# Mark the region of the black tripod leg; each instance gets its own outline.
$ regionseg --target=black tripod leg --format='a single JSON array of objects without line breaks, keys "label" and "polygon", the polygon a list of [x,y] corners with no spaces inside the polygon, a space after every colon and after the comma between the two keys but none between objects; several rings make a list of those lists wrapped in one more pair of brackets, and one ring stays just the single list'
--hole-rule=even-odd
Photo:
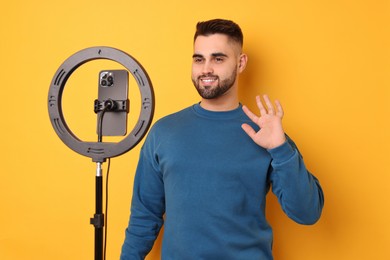
[{"label": "black tripod leg", "polygon": [[96,212],[93,218],[90,219],[90,223],[94,225],[95,229],[95,260],[102,260],[103,258],[103,235],[104,219],[104,215],[102,210],[103,204],[103,178],[101,172],[101,164],[98,163],[98,167],[96,179],[96,199],[95,203]]}]

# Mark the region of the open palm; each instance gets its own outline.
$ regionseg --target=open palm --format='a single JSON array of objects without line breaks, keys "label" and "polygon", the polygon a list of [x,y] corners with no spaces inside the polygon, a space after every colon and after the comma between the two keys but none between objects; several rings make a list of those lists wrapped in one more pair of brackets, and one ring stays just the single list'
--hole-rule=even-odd
[{"label": "open palm", "polygon": [[262,147],[266,149],[270,149],[275,148],[283,144],[286,140],[285,134],[282,125],[282,120],[284,113],[281,105],[279,101],[275,99],[275,108],[273,105],[268,96],[264,95],[263,97],[265,105],[263,103],[260,96],[256,96],[256,102],[260,112],[260,117],[255,114],[251,111],[245,106],[243,106],[243,110],[248,117],[256,124],[261,128],[257,133],[249,124],[243,124],[242,127],[245,132],[250,136],[255,143]]}]

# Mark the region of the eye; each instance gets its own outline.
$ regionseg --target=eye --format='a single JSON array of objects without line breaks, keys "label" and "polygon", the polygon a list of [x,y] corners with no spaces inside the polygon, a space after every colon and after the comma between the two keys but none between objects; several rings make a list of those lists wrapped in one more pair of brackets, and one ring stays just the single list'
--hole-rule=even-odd
[{"label": "eye", "polygon": [[224,58],[222,57],[215,57],[215,61],[218,63],[222,63],[224,60]]},{"label": "eye", "polygon": [[196,56],[194,57],[193,58],[193,63],[202,63],[204,59],[203,58],[203,57]]}]

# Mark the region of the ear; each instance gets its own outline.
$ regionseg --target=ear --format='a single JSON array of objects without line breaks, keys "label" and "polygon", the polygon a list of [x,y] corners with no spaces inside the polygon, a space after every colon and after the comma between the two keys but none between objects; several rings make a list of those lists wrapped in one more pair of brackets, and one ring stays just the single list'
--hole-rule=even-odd
[{"label": "ear", "polygon": [[238,66],[238,72],[241,73],[246,67],[248,60],[248,59],[247,55],[243,53],[244,54],[240,54]]}]

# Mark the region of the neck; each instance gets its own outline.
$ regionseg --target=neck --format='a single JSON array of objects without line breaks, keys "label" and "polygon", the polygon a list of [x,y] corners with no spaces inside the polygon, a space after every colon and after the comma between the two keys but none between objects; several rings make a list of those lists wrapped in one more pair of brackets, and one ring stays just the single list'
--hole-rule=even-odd
[{"label": "neck", "polygon": [[238,95],[230,95],[233,93],[225,93],[225,95],[223,95],[217,98],[211,99],[206,99],[202,98],[200,105],[203,108],[207,110],[214,111],[228,111],[236,109],[239,105]]}]

